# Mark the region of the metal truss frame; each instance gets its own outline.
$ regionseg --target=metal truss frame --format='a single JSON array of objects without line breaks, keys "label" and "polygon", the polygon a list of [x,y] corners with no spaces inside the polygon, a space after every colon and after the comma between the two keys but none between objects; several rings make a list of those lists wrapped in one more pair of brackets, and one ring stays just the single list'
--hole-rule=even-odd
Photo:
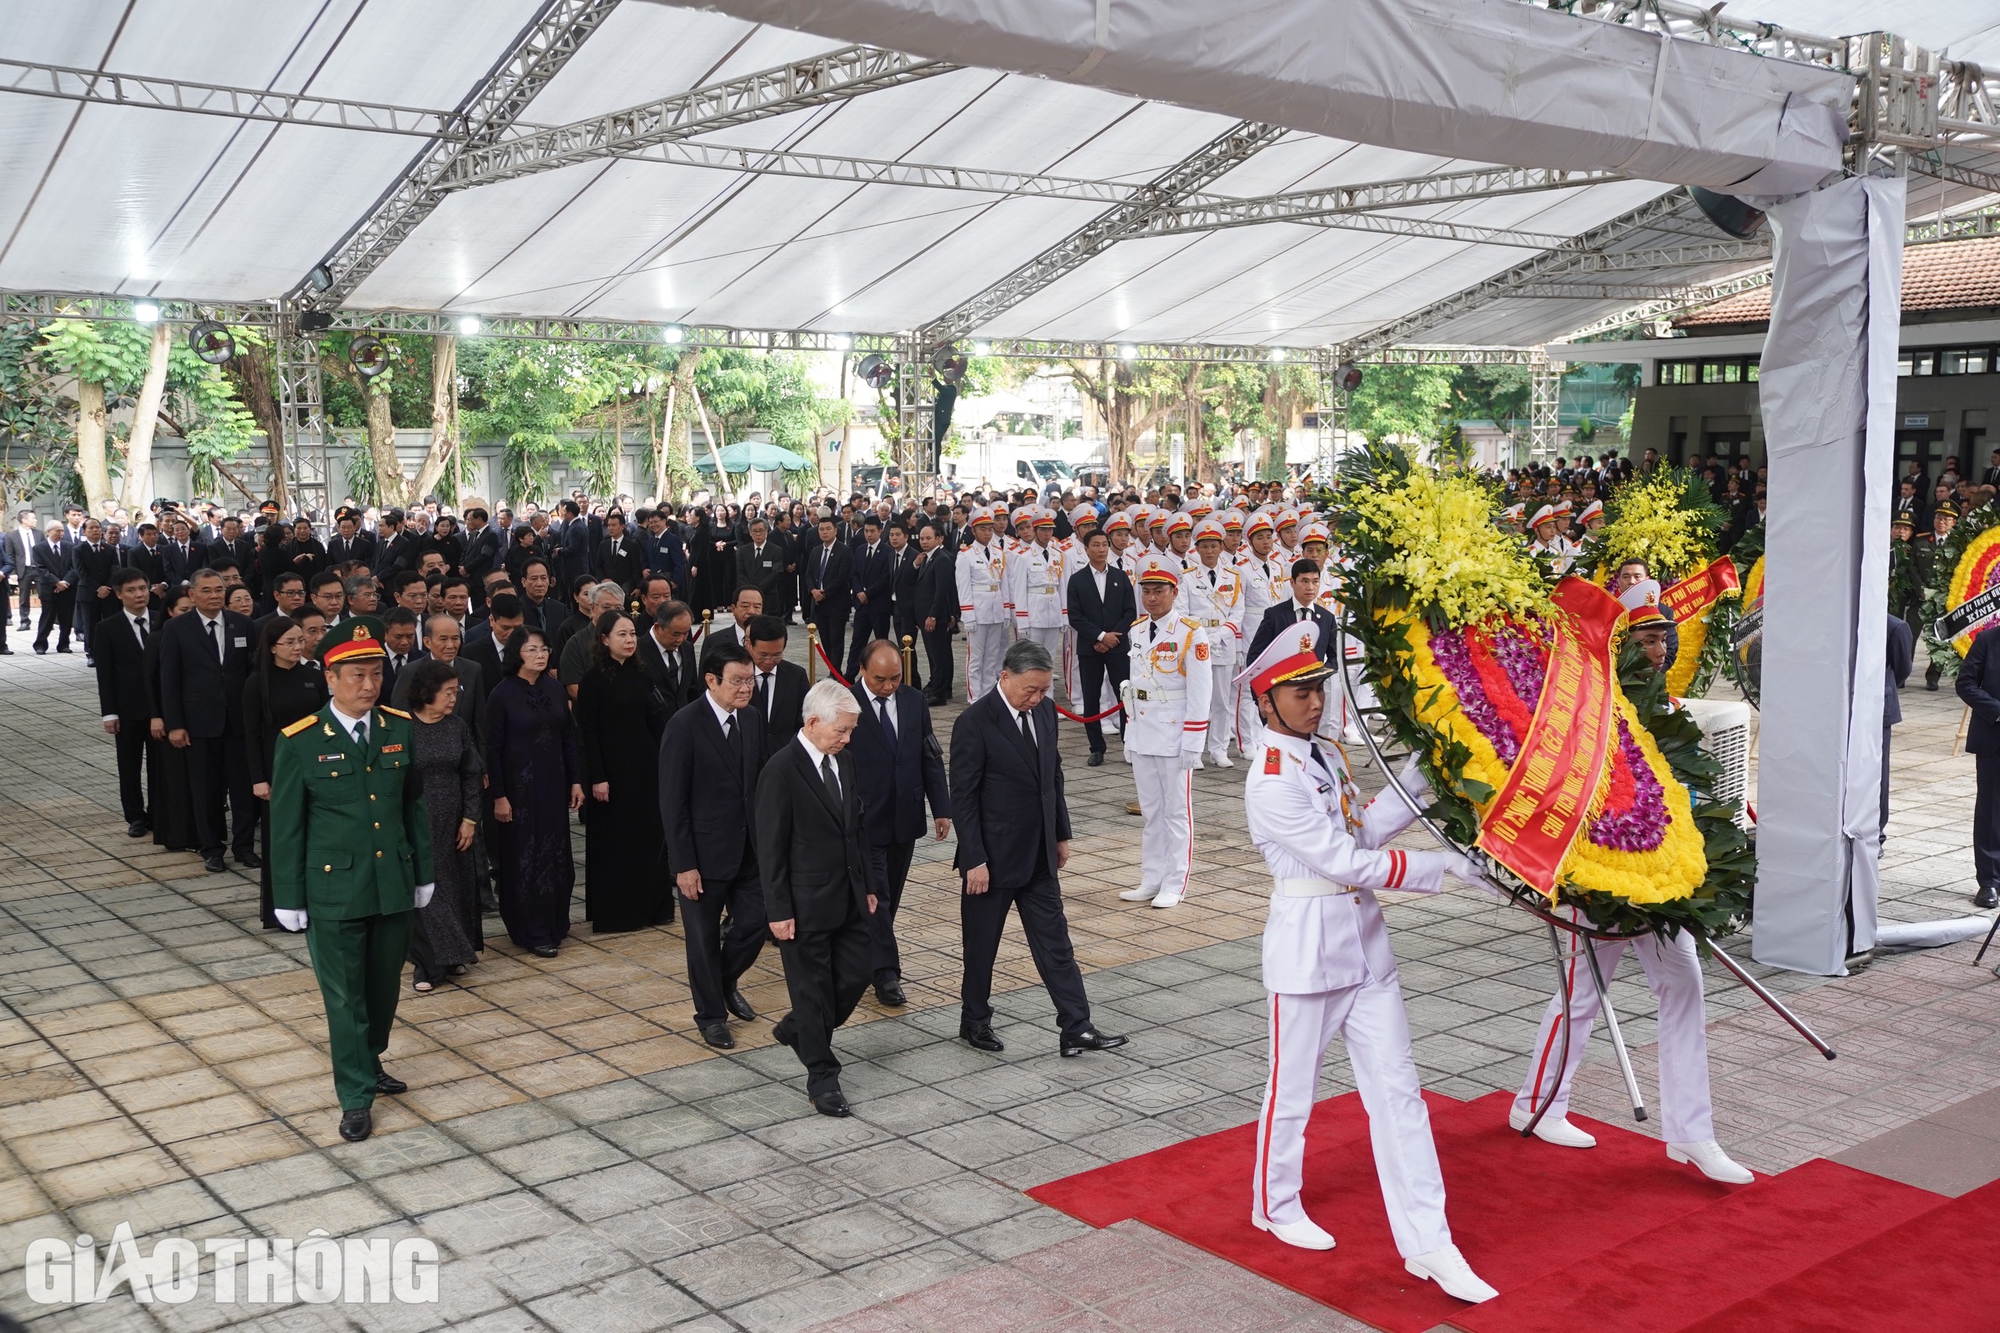
[{"label": "metal truss frame", "polygon": [[456,112],[466,124],[463,138],[434,141],[423,149],[365,217],[356,223],[323,261],[332,274],[331,286],[318,294],[303,280],[287,297],[303,305],[330,307],[343,303],[438,206],[449,192],[440,187],[460,154],[475,145],[492,142],[510,128],[529,104],[616,8],[619,0],[546,0],[534,18]]},{"label": "metal truss frame", "polygon": [[1571,342],[1637,324],[1656,323],[1692,309],[1700,308],[1746,291],[1768,286],[1771,280],[1771,271],[1767,268],[1730,279],[1686,288],[1677,293],[1616,311],[1578,329],[1558,341]]},{"label": "metal truss frame", "polygon": [[283,429],[281,469],[285,475],[276,481],[289,491],[290,504],[281,496],[280,505],[292,513],[309,508],[317,511],[321,522],[328,521],[334,486],[327,446],[332,432],[326,419],[318,337],[299,331],[297,307],[288,304],[277,309],[272,320],[274,389]]},{"label": "metal truss frame", "polygon": [[961,69],[951,62],[924,59],[873,46],[851,45],[805,60],[748,74],[648,103],[565,125],[497,136],[456,156],[441,179],[442,188],[454,190],[531,175],[569,165],[611,157],[636,156],[679,139],[762,120],[780,112],[815,106]]},{"label": "metal truss frame", "polygon": [[[1123,239],[1208,233],[1240,227],[1289,222],[1335,230],[1351,230],[1475,244],[1488,244],[1542,250],[1558,245],[1569,239],[1559,234],[1529,232],[1371,212],[1323,213],[1295,218],[1264,216],[1255,208],[1237,208],[1226,202],[1170,210],[1149,216]],[[1255,199],[1242,201],[1250,206],[1262,202]]]},{"label": "metal truss frame", "polygon": [[1565,363],[1550,360],[1538,347],[1530,361],[1530,449],[1532,459],[1539,461],[1554,454],[1559,427],[1560,387]]}]

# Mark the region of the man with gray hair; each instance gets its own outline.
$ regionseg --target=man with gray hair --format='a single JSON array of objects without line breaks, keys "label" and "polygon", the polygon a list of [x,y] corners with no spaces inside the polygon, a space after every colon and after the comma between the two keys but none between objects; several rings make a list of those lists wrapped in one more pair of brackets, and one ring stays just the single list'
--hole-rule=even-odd
[{"label": "man with gray hair", "polygon": [[997,1052],[1005,1048],[992,1029],[992,970],[1010,907],[1017,907],[1035,966],[1057,1009],[1062,1057],[1123,1046],[1126,1037],[1101,1035],[1094,1027],[1069,934],[1057,876],[1068,860],[1071,836],[1052,701],[1053,659],[1047,648],[1032,640],[1019,640],[1002,654],[997,685],[966,708],[954,722],[950,750],[951,812],[959,837],[955,864],[963,876],[961,911],[964,968],[960,1037],[979,1050]]},{"label": "man with gray hair", "polygon": [[879,905],[869,885],[862,831],[862,808],[855,762],[846,749],[859,717],[860,703],[838,682],[827,679],[806,692],[801,731],[765,764],[756,785],[755,849],[771,934],[778,943],[793,1009],[774,1026],[774,1038],[793,1049],[807,1070],[807,1094],[819,1114],[845,1118],[851,1112],[839,1084],[840,1063],[831,1049],[831,1033],[848,1019],[866,988],[874,969],[870,920]]},{"label": "man with gray hair", "polygon": [[594,585],[588,600],[579,599],[579,615],[584,622],[571,629],[561,647],[558,662],[558,675],[571,699],[575,699],[578,687],[591,668],[596,638],[595,623],[604,613],[623,610],[624,594],[621,586],[610,580]]}]

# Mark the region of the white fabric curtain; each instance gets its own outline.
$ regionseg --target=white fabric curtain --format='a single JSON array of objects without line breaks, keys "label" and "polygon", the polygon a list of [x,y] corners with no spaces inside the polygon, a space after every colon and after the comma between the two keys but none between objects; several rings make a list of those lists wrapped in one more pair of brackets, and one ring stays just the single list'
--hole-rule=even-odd
[{"label": "white fabric curtain", "polygon": [[1770,208],[1776,238],[1771,320],[1758,377],[1770,469],[1758,802],[1758,875],[1753,956],[1760,962],[1823,975],[1840,975],[1849,953],[1871,947],[1875,939],[1882,717],[1886,650],[1888,543],[1905,196],[1901,179],[1849,179]]}]

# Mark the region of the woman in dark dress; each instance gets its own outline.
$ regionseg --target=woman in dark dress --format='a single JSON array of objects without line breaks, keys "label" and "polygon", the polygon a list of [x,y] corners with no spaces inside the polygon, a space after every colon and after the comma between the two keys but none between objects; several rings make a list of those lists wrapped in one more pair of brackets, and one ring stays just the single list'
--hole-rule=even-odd
[{"label": "woman in dark dress", "polygon": [[526,563],[533,559],[547,560],[537,536],[531,525],[523,523],[516,526],[511,535],[511,543],[504,556],[504,566],[515,588],[521,588]]},{"label": "woman in dark dress", "polygon": [[[154,633],[148,641],[143,659],[153,705],[148,742],[149,820],[156,845],[171,850],[195,850],[199,844],[194,828],[192,789],[186,750],[168,743],[163,717],[159,716],[161,634]],[[185,586],[167,591],[162,609],[166,620],[189,612],[194,604]]]},{"label": "woman in dark dress", "polygon": [[674,919],[671,877],[662,856],[664,841],[658,801],[658,755],[669,711],[637,659],[638,635],[632,620],[618,611],[603,613],[594,624],[593,665],[580,682],[574,710],[590,799],[586,805],[585,918],[598,934],[635,930]]},{"label": "woman in dark dress", "polygon": [[306,662],[307,636],[304,629],[290,617],[278,616],[268,621],[260,632],[253,669],[243,691],[245,750],[254,793],[259,803],[259,830],[263,864],[260,870],[260,914],[265,930],[281,929],[275,916],[272,895],[269,802],[276,740],[284,727],[318,712],[329,700],[323,672]]},{"label": "woman in dark dress", "polygon": [[430,902],[417,910],[409,949],[414,989],[423,993],[449,977],[461,975],[483,947],[474,841],[479,824],[483,766],[478,745],[465,721],[455,715],[459,680],[451,664],[428,658],[414,665],[407,699],[413,718],[415,763],[429,817],[436,888]]},{"label": "woman in dark dress", "polygon": [[596,572],[598,578],[612,580],[625,589],[634,589],[644,562],[644,554],[638,537],[628,529],[623,511],[613,509],[604,518],[606,538],[598,546]]},{"label": "woman in dark dress", "polygon": [[696,507],[685,540],[689,568],[690,604],[698,620],[702,612],[713,610],[719,605],[714,599],[711,586],[711,569],[718,563],[715,547],[715,533],[706,507]]},{"label": "woman in dark dress", "polygon": [[314,576],[329,567],[330,561],[325,546],[314,534],[311,522],[303,517],[296,520],[292,526],[292,538],[285,548],[288,568],[302,577],[310,590]]},{"label": "woman in dark dress", "polygon": [[265,590],[259,601],[262,611],[269,611],[276,605],[271,593],[278,574],[293,571],[288,544],[290,531],[284,523],[274,519],[262,529],[255,549],[256,586]]},{"label": "woman in dark dress", "polygon": [[574,884],[569,813],[583,806],[582,778],[575,732],[564,692],[551,671],[547,639],[541,631],[525,626],[510,636],[501,659],[501,678],[487,702],[487,770],[490,775],[496,836],[492,857],[499,876],[498,895],[501,914],[512,940],[541,957],[554,957],[569,927],[569,904]]},{"label": "woman in dark dress", "polygon": [[450,515],[440,515],[435,520],[429,533],[419,541],[416,557],[418,564],[411,567],[420,567],[423,554],[436,550],[444,559],[447,574],[461,574],[464,555],[464,540],[458,529],[457,519]]}]

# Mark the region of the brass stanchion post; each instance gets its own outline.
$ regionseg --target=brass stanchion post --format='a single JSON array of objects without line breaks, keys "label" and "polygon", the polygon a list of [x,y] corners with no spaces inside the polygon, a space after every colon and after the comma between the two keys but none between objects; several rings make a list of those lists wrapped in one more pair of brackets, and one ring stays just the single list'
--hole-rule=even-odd
[{"label": "brass stanchion post", "polygon": [[807,626],[808,642],[807,666],[809,686],[817,683],[818,649],[818,637],[817,626],[809,622]]},{"label": "brass stanchion post", "polygon": [[906,683],[914,678],[914,661],[913,636],[905,634],[901,638],[901,651],[903,674]]}]

